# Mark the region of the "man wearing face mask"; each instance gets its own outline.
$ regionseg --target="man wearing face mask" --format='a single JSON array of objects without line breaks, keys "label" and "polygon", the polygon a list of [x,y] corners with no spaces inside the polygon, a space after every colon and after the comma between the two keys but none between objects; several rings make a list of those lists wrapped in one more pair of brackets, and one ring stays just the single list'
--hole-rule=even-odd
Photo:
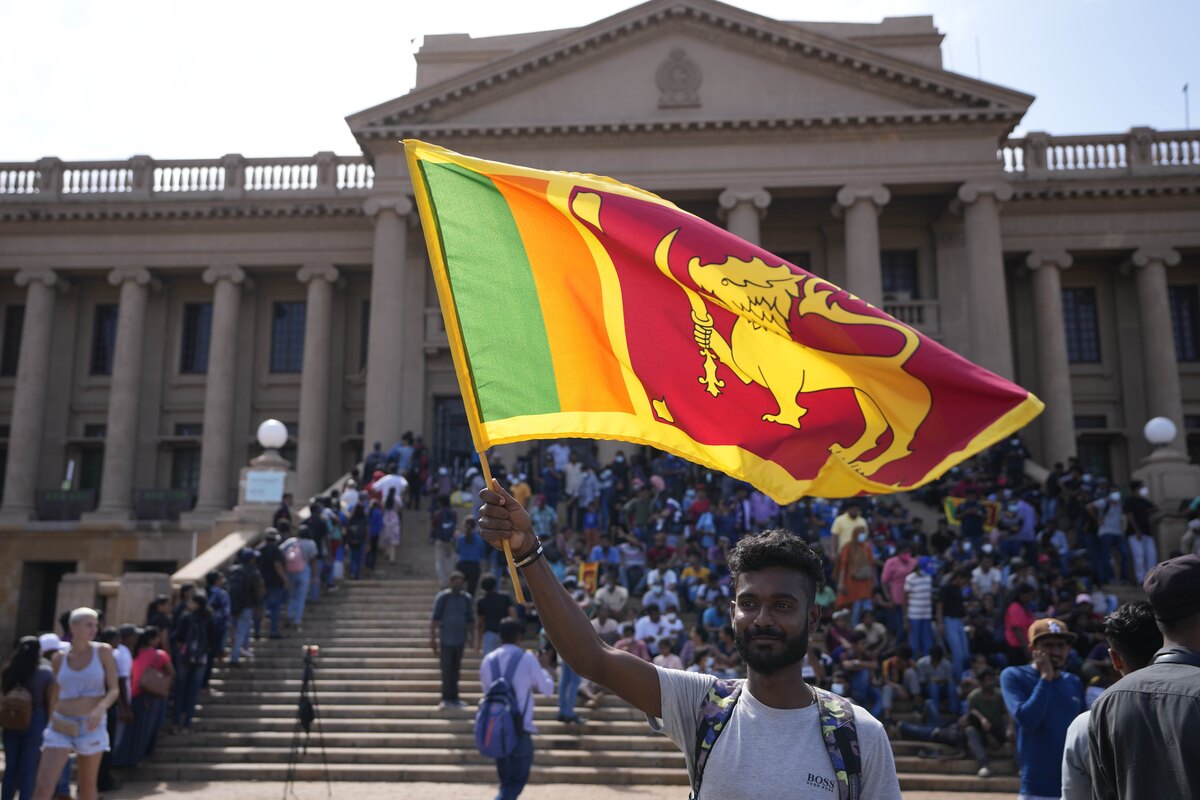
[{"label": "man wearing face mask", "polygon": [[1134,577],[1139,584],[1143,581],[1147,572],[1158,563],[1157,553],[1152,524],[1152,516],[1158,512],[1158,508],[1149,500],[1149,489],[1139,479],[1130,483],[1131,494],[1125,501],[1123,509],[1128,520],[1128,546],[1132,557]]},{"label": "man wearing face mask", "polygon": [[1101,573],[1098,577],[1101,584],[1110,583],[1114,578],[1111,561],[1112,548],[1116,548],[1120,559],[1121,579],[1126,582],[1130,582],[1129,564],[1130,554],[1125,534],[1128,521],[1122,507],[1120,493],[1113,490],[1106,496],[1089,503],[1086,507],[1087,512],[1095,522],[1100,543],[1100,563]]},{"label": "man wearing face mask", "polygon": [[891,749],[882,725],[867,711],[810,685],[802,678],[810,631],[820,622],[820,609],[813,600],[824,579],[821,557],[801,539],[783,530],[743,537],[728,558],[735,594],[729,609],[736,647],[747,665],[748,680],[723,682],[711,675],[658,668],[629,653],[604,645],[580,610],[564,592],[547,565],[523,509],[496,483],[480,494],[485,503],[479,523],[484,536],[497,549],[508,540],[517,566],[523,571],[547,634],[558,652],[579,674],[609,689],[647,714],[652,728],[664,732],[684,752],[693,793],[697,800],[735,800],[823,798],[852,795],[873,800],[899,800],[900,794]]},{"label": "man wearing face mask", "polygon": [[836,608],[851,608],[852,625],[857,625],[874,592],[878,577],[875,558],[864,523],[863,527],[846,546],[841,547],[834,569],[834,579],[838,587]]},{"label": "man wearing face mask", "polygon": [[1078,676],[1063,672],[1072,642],[1076,638],[1060,620],[1045,617],[1029,625],[1027,638],[1032,664],[1003,669],[1000,682],[1005,705],[1016,726],[1018,759],[1020,767],[1020,800],[1043,800],[1061,797],[1061,767],[1067,731],[1073,720],[1083,709],[1083,685]]}]

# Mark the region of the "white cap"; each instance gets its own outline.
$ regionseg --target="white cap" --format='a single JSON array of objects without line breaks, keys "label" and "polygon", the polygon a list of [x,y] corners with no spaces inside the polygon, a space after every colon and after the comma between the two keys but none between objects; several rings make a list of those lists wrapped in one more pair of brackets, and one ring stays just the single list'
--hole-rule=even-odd
[{"label": "white cap", "polygon": [[39,636],[39,644],[41,652],[56,652],[67,648],[67,645],[61,640],[59,636],[53,633],[47,633]]}]

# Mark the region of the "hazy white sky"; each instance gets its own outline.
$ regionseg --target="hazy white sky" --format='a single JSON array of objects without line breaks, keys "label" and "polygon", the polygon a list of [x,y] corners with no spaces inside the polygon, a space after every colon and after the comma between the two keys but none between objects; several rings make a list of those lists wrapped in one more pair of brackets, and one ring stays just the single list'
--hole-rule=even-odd
[{"label": "hazy white sky", "polygon": [[[52,154],[68,160],[122,159],[137,153],[164,158],[214,158],[233,151],[252,157],[309,155],[319,150],[358,153],[343,117],[406,93],[414,82],[413,56],[423,34],[462,32],[480,36],[584,25],[636,4],[627,0],[593,0],[589,3],[535,0],[443,0],[436,2],[345,0],[323,3],[268,0],[213,0],[190,4],[149,0],[7,0],[0,3],[0,161],[26,161]],[[779,19],[877,21],[884,16],[931,14],[946,37],[942,47],[948,69],[982,78],[1038,96],[1021,129],[1067,133],[1123,131],[1136,124],[1174,130],[1184,126],[1183,84],[1190,81],[1196,95],[1194,127],[1200,127],[1200,2],[1193,0],[955,0],[737,0],[741,7]]]}]

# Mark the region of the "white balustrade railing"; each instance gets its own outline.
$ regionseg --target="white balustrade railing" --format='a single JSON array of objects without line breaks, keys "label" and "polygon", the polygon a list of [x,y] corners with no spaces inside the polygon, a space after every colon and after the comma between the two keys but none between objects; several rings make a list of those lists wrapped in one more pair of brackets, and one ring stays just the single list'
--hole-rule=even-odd
[{"label": "white balustrade railing", "polygon": [[935,336],[940,333],[940,308],[938,300],[890,300],[885,298],[883,305],[884,312],[896,319],[925,334]]},{"label": "white balustrade railing", "polygon": [[338,156],[332,153],[320,153],[312,157],[247,159],[235,154],[218,159],[156,161],[143,155],[119,162],[64,162],[56,158],[47,158],[34,163],[0,163],[0,201],[38,195],[54,198],[63,196],[128,195],[135,199],[150,199],[155,196],[208,195],[231,197],[270,193],[302,196],[306,194],[364,194],[373,187],[373,169],[362,156]]},{"label": "white balustrade railing", "polygon": [[1057,177],[1101,177],[1117,173],[1140,174],[1177,172],[1183,168],[1200,168],[1200,131],[1159,131],[1149,128],[1135,128],[1124,134],[1108,134],[1069,136],[1053,136],[1043,133],[1031,133],[1022,138],[1009,139],[998,150],[998,159],[1006,173],[1038,178]]}]

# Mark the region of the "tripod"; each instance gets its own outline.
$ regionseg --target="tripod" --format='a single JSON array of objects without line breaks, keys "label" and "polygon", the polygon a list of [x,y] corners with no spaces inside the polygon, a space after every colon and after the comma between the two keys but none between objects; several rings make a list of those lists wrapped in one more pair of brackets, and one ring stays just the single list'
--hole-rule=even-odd
[{"label": "tripod", "polygon": [[317,645],[304,645],[302,649],[304,654],[304,668],[297,711],[297,717],[290,749],[287,774],[282,798],[296,797],[294,789],[299,759],[308,753],[314,721],[317,727],[317,742],[320,748],[327,787],[327,796],[332,798],[332,788],[322,727],[319,718],[319,702],[315,684],[315,657],[319,649]]}]

